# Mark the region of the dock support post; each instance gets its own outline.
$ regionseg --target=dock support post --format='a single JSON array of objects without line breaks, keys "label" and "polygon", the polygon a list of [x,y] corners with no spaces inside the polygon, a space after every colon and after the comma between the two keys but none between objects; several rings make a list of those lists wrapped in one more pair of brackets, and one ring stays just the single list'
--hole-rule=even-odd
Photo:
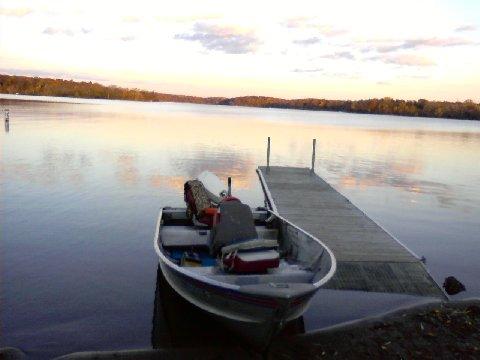
[{"label": "dock support post", "polygon": [[9,122],[9,109],[5,109],[4,111],[5,115],[5,122]]},{"label": "dock support post", "polygon": [[315,165],[315,161],[316,145],[316,139],[313,139],[312,150],[312,158],[311,171],[312,175],[314,173]]},{"label": "dock support post", "polygon": [[270,137],[268,137],[267,148],[267,172],[269,172],[270,168]]}]

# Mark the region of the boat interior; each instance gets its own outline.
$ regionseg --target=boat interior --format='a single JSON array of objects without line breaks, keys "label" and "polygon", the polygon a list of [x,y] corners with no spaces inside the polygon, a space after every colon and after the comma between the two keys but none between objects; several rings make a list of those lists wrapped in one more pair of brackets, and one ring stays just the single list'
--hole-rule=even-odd
[{"label": "boat interior", "polygon": [[324,277],[331,268],[332,260],[329,253],[319,242],[300,229],[272,213],[265,208],[250,209],[253,217],[253,225],[256,232],[256,240],[276,244],[275,251],[279,259],[278,266],[270,268],[265,271],[238,274],[227,271],[221,262],[221,254],[212,254],[212,236],[211,232],[216,230],[212,226],[196,221],[195,217],[189,216],[187,208],[180,208],[164,207],[162,211],[158,240],[159,250],[172,262],[191,271],[220,282],[238,285],[249,285],[267,283],[273,284],[292,283],[315,283]]}]

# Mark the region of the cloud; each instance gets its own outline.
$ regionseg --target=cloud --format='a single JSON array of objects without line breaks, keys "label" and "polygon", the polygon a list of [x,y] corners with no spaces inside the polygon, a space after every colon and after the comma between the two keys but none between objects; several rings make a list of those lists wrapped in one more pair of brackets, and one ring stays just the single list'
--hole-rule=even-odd
[{"label": "cloud", "polygon": [[401,55],[389,56],[390,55],[375,56],[368,59],[368,60],[381,61],[388,64],[392,64],[404,66],[418,66],[423,67],[436,65],[434,61],[426,57],[418,55],[412,54],[399,54]]},{"label": "cloud", "polygon": [[222,16],[218,14],[205,14],[201,15],[197,15],[173,16],[156,16],[155,18],[158,22],[177,23],[183,23],[194,22],[205,21],[214,20],[222,18]]},{"label": "cloud", "polygon": [[339,28],[331,25],[318,23],[321,21],[314,17],[294,17],[286,19],[281,23],[288,28],[297,28],[312,29],[316,30],[321,34],[328,37],[332,37],[341,35],[347,33],[348,31],[347,29]]},{"label": "cloud", "polygon": [[318,30],[325,36],[332,37],[342,35],[347,33],[348,31],[349,30],[338,28],[337,28],[327,25],[315,25],[317,26],[313,26]]},{"label": "cloud", "polygon": [[312,20],[312,17],[308,17],[302,16],[304,17],[294,17],[286,19],[282,24],[287,27],[290,28],[298,28],[305,27],[305,26],[308,22]]},{"label": "cloud", "polygon": [[319,68],[303,69],[297,68],[293,70],[292,71],[292,72],[299,73],[313,73],[322,72],[325,70],[321,68]]},{"label": "cloud", "polygon": [[404,76],[405,78],[416,79],[420,79],[425,80],[423,79],[428,79],[431,77],[427,75],[420,75],[416,74],[418,75],[410,75]]},{"label": "cloud", "polygon": [[459,27],[458,27],[454,30],[457,32],[476,31],[477,27],[473,25],[464,25]]},{"label": "cloud", "polygon": [[322,41],[317,37],[311,37],[313,38],[308,38],[304,39],[294,40],[293,43],[300,45],[307,45],[305,46],[316,44]]},{"label": "cloud", "polygon": [[205,49],[221,51],[230,54],[242,54],[255,52],[260,42],[252,31],[246,31],[228,26],[222,26],[199,23],[195,23],[192,34],[176,34],[174,38],[179,40],[194,41],[199,42]]},{"label": "cloud", "polygon": [[404,49],[415,49],[421,47],[450,47],[455,46],[470,45],[475,43],[467,39],[457,38],[429,38],[427,39],[414,39],[406,40],[399,44],[382,46],[376,47],[377,51],[382,53],[391,52]]},{"label": "cloud", "polygon": [[0,73],[4,74],[20,76],[41,77],[70,80],[81,81],[106,82],[110,81],[107,77],[102,77],[83,72],[75,73],[66,72],[58,71],[54,71],[42,70],[30,68],[0,68]]},{"label": "cloud", "polygon": [[85,34],[83,35],[88,34],[92,32],[94,30],[87,28],[83,27],[75,31],[69,28],[62,28],[48,27],[43,30],[43,34],[50,35],[62,35],[72,37],[78,33]]},{"label": "cloud", "polygon": [[0,15],[6,16],[17,17],[23,17],[33,12],[33,10],[28,8],[0,8]]},{"label": "cloud", "polygon": [[74,34],[74,33],[71,29],[65,28],[58,28],[48,27],[44,29],[43,34],[52,35],[60,35],[73,36]]},{"label": "cloud", "polygon": [[127,42],[135,40],[135,37],[132,35],[127,35],[120,38],[120,39],[125,42]]},{"label": "cloud", "polygon": [[334,59],[334,60],[341,59],[355,60],[355,56],[350,52],[346,51],[339,51],[341,52],[336,52],[332,54],[328,54],[320,56],[319,57],[319,58]]},{"label": "cloud", "polygon": [[353,80],[357,79],[361,78],[360,77],[359,73],[355,72],[325,72],[324,75],[327,76],[335,78],[353,79]]},{"label": "cloud", "polygon": [[137,16],[124,16],[122,19],[123,22],[128,23],[136,23],[140,22],[140,18]]},{"label": "cloud", "polygon": [[354,80],[359,78],[359,77],[358,73],[354,72],[334,72],[321,68],[297,68],[292,70],[292,72],[296,73],[313,74],[318,74],[322,76],[323,77],[329,77],[338,79],[339,78]]}]

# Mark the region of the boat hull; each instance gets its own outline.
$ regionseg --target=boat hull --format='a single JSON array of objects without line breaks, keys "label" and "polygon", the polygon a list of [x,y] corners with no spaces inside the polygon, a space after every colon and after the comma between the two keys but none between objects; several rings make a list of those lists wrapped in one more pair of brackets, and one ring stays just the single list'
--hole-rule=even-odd
[{"label": "boat hull", "polygon": [[[157,283],[156,287],[152,334],[152,347],[163,349],[171,347],[187,348],[209,346],[213,343],[226,348],[230,348],[240,345],[246,345],[253,351],[263,351],[268,345],[278,329],[270,324],[263,324],[230,320],[224,317],[217,316],[194,305],[178,294],[170,285],[159,266],[157,270]],[[300,334],[304,333],[303,317],[287,323],[282,331],[290,335]],[[197,335],[201,333],[201,338]]]},{"label": "boat hull", "polygon": [[[154,247],[159,257],[159,263],[163,276],[174,291],[188,302],[218,318],[233,330],[241,332],[263,334],[262,338],[268,339],[280,331],[286,323],[301,317],[308,307],[312,297],[319,288],[332,277],[336,267],[336,263],[332,253],[321,241],[272,212],[269,217],[262,220],[272,222],[276,219],[279,232],[297,249],[294,258],[299,260],[308,271],[300,272],[300,277],[295,277],[295,282],[291,277],[279,275],[259,274],[258,277],[244,278],[240,275],[225,279],[229,274],[219,275],[210,273],[211,269],[179,266],[162,247],[162,226],[176,226],[185,220],[186,210],[166,207],[161,210],[158,218],[154,242]],[[289,274],[287,268],[285,274]]]},{"label": "boat hull", "polygon": [[271,327],[276,327],[281,328],[285,322],[298,318],[305,312],[314,293],[314,292],[307,293],[293,298],[277,298],[261,296],[246,293],[238,290],[225,288],[209,284],[190,277],[177,271],[161,260],[160,261],[160,266],[165,277],[169,284],[178,294],[191,303],[204,310],[213,314],[230,320],[256,324],[267,324]]}]

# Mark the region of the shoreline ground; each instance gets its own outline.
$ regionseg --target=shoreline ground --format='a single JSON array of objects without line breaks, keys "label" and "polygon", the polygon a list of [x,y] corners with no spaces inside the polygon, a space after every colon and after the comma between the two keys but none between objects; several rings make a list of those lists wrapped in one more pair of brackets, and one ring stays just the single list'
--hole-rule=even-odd
[{"label": "shoreline ground", "polygon": [[[382,317],[371,318],[312,333],[290,337],[280,337],[274,340],[267,354],[263,358],[271,359],[359,359],[363,358],[376,359],[386,358],[403,359],[424,359],[447,358],[480,359],[480,298],[448,302],[435,302],[393,312]],[[58,360],[101,359],[168,359],[178,358],[185,359],[192,358],[201,359],[262,358],[262,354],[254,354],[242,348],[227,349],[210,347],[195,349],[160,349],[156,350],[146,349],[135,350],[73,353],[59,357]],[[0,350],[0,357],[7,359],[29,359],[19,352],[10,358],[4,348]]]},{"label": "shoreline ground", "polygon": [[270,354],[271,359],[296,359],[300,358],[311,359],[319,358],[323,359],[386,358],[404,359],[419,358],[480,358],[480,299],[468,299],[468,300],[434,303],[394,312],[383,317],[337,327],[326,331],[321,331],[292,338],[287,342],[278,339],[271,345]]}]

